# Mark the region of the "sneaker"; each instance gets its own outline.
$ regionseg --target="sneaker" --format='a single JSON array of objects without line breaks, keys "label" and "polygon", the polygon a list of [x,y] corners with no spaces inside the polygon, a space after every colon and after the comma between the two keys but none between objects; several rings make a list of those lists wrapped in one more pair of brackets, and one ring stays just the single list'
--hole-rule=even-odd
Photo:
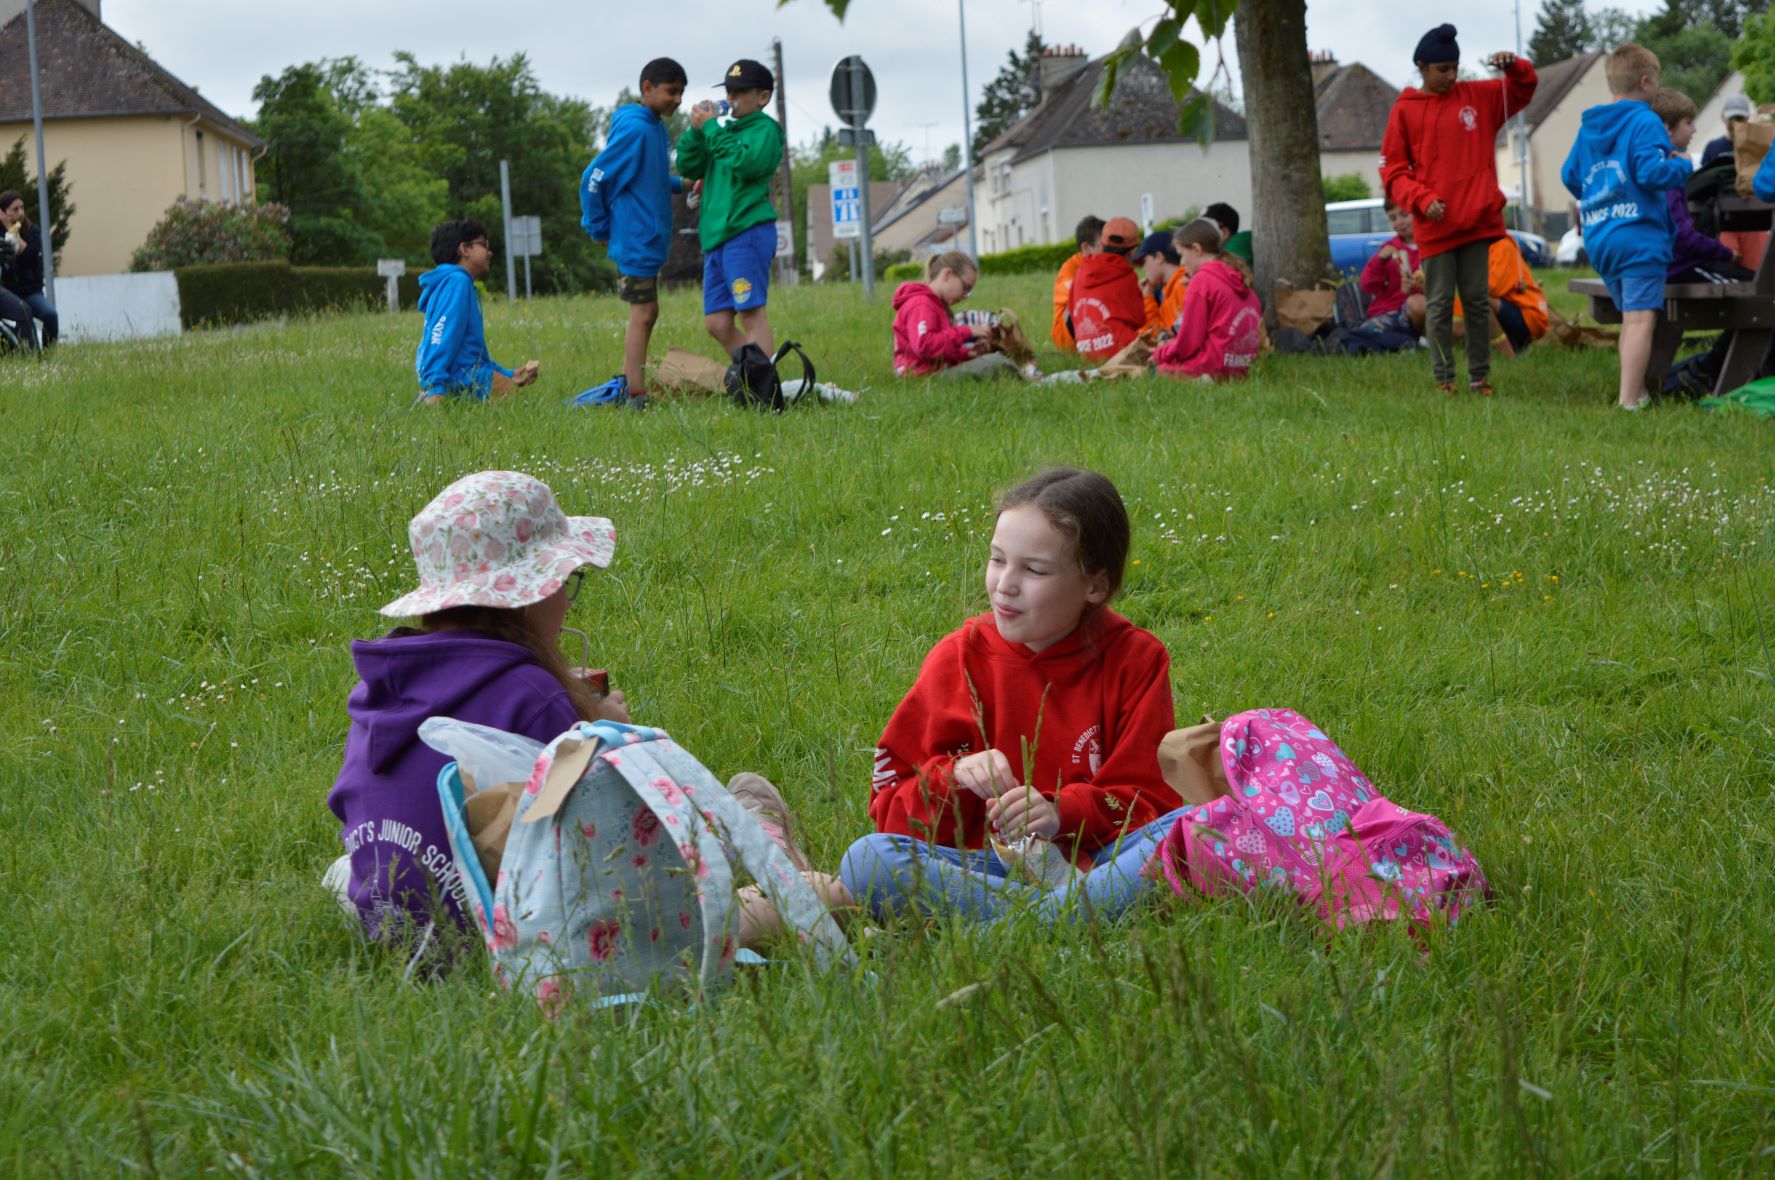
[{"label": "sneaker", "polygon": [[1494,390],[1487,379],[1482,378],[1469,383],[1469,392],[1485,397],[1493,397]]},{"label": "sneaker", "polygon": [[1645,410],[1651,402],[1651,398],[1647,396],[1634,403],[1629,404],[1617,402],[1617,408],[1624,411],[1635,412]]},{"label": "sneaker", "polygon": [[1439,392],[1448,397],[1454,397],[1456,394],[1456,387],[1453,381],[1440,381],[1437,387]]},{"label": "sneaker", "polygon": [[650,396],[645,394],[629,395],[625,404],[627,409],[638,411],[645,411],[651,406],[652,400]]},{"label": "sneaker", "polygon": [[779,791],[764,776],[751,772],[740,772],[727,783],[728,790],[757,821],[771,839],[777,844],[800,871],[811,871],[811,863],[795,842],[789,810]]},{"label": "sneaker", "polygon": [[628,401],[628,383],[625,375],[619,374],[608,381],[585,391],[567,400],[564,404],[576,406],[623,405]]}]

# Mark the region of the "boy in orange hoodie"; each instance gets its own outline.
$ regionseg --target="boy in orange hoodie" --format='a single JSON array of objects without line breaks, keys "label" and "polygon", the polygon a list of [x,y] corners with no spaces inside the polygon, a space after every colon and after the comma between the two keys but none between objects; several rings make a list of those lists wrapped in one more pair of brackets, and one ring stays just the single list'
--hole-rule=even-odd
[{"label": "boy in orange hoodie", "polygon": [[[1422,77],[1422,88],[1406,88],[1391,110],[1383,142],[1380,174],[1387,197],[1411,212],[1425,277],[1426,323],[1435,381],[1443,394],[1454,395],[1453,306],[1457,291],[1474,307],[1488,300],[1489,245],[1506,234],[1502,213],[1505,203],[1496,175],[1495,140],[1502,125],[1533,98],[1538,80],[1531,63],[1508,52],[1493,53],[1487,64],[1505,75],[1504,80],[1458,82],[1459,49],[1454,25],[1444,24],[1423,35],[1413,57]],[[1490,334],[1475,331],[1465,336],[1470,390],[1489,396]]]},{"label": "boy in orange hoodie", "polygon": [[1189,276],[1183,267],[1171,231],[1158,230],[1147,235],[1131,260],[1142,270],[1147,315],[1146,330],[1156,337],[1161,333],[1175,333],[1181,318]]},{"label": "boy in orange hoodie", "polygon": [[1141,241],[1139,227],[1129,218],[1115,217],[1106,224],[1101,237],[1102,251],[1085,257],[1074,278],[1068,312],[1079,353],[1094,359],[1107,359],[1134,340],[1146,325],[1146,312],[1139,282],[1128,257]]},{"label": "boy in orange hoodie", "polygon": [[1067,352],[1075,351],[1076,345],[1069,318],[1071,291],[1077,272],[1085,257],[1098,252],[1105,222],[1094,215],[1086,215],[1076,226],[1075,235],[1078,251],[1063,263],[1054,283],[1051,338],[1056,347]]}]

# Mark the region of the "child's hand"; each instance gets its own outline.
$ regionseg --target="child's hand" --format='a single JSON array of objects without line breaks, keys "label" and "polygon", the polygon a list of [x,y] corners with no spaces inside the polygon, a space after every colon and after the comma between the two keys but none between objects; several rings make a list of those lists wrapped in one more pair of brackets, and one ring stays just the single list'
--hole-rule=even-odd
[{"label": "child's hand", "polygon": [[711,100],[705,100],[694,105],[690,113],[690,120],[693,127],[699,130],[709,121],[719,117],[719,111]]},{"label": "child's hand", "polygon": [[1425,209],[1425,216],[1431,221],[1442,221],[1446,212],[1445,203],[1440,199],[1435,199]]},{"label": "child's hand", "polygon": [[600,700],[596,710],[600,719],[623,724],[633,724],[626,706],[626,695],[620,690],[614,690],[604,695]]},{"label": "child's hand", "polygon": [[977,324],[971,326],[972,333],[976,340],[983,340],[989,338],[992,332],[992,328],[987,325]]},{"label": "child's hand", "polygon": [[534,382],[539,374],[539,361],[533,359],[516,369],[512,378],[513,384],[519,386],[526,386]]},{"label": "child's hand", "polygon": [[1492,55],[1487,61],[1488,66],[1495,70],[1502,71],[1515,62],[1517,58],[1514,53],[1507,51],[1500,51]]},{"label": "child's hand", "polygon": [[1029,835],[1050,840],[1060,829],[1060,818],[1056,806],[1032,787],[1016,787],[1002,795],[989,807],[987,818],[992,827],[1007,838],[1016,839]]},{"label": "child's hand", "polygon": [[954,763],[953,774],[956,785],[973,793],[985,800],[994,800],[1002,793],[1019,785],[1005,755],[995,748],[962,757]]}]

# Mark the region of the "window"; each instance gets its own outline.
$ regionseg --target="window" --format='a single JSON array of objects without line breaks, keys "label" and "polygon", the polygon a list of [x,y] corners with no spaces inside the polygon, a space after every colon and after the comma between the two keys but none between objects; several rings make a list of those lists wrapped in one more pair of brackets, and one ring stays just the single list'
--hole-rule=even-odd
[{"label": "window", "polygon": [[200,194],[207,192],[206,175],[205,144],[205,137],[202,131],[195,132],[196,142],[195,152],[197,171],[197,187]]},{"label": "window", "polygon": [[1327,217],[1329,235],[1352,234],[1360,234],[1369,232],[1367,221],[1367,210],[1361,209],[1328,210]]}]

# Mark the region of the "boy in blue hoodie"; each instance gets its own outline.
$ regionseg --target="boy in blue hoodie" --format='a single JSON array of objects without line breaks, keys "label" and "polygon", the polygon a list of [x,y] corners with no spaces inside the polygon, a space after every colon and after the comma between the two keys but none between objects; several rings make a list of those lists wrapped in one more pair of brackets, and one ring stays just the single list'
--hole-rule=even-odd
[{"label": "boy in blue hoodie", "polygon": [[609,256],[619,269],[618,297],[630,306],[620,381],[628,404],[639,407],[645,400],[645,365],[651,334],[658,317],[658,277],[667,260],[673,227],[672,195],[682,191],[682,181],[670,174],[671,146],[665,123],[680,106],[688,79],[682,66],[671,58],[658,58],[647,63],[640,76],[640,101],[622,106],[614,114],[604,148],[585,170],[580,187],[583,229],[595,241],[607,244]]},{"label": "boy in blue hoodie", "polygon": [[424,328],[415,359],[423,402],[436,405],[451,396],[465,396],[477,400],[508,395],[536,380],[540,363],[533,359],[515,371],[496,364],[488,354],[475,284],[489,275],[492,253],[484,225],[473,219],[443,221],[432,232],[429,246],[436,268],[420,276],[419,308],[424,316]]},{"label": "boy in blue hoodie", "polygon": [[1630,44],[1616,49],[1605,62],[1605,74],[1615,101],[1584,110],[1580,133],[1562,169],[1562,183],[1580,202],[1582,232],[1589,257],[1624,317],[1618,345],[1621,363],[1618,404],[1626,410],[1639,410],[1650,400],[1644,384],[1656,319],[1663,305],[1663,287],[1671,258],[1674,231],[1663,192],[1684,186],[1693,171],[1688,158],[1675,151],[1662,121],[1648,104],[1659,88],[1661,69],[1657,56],[1642,47]]}]

